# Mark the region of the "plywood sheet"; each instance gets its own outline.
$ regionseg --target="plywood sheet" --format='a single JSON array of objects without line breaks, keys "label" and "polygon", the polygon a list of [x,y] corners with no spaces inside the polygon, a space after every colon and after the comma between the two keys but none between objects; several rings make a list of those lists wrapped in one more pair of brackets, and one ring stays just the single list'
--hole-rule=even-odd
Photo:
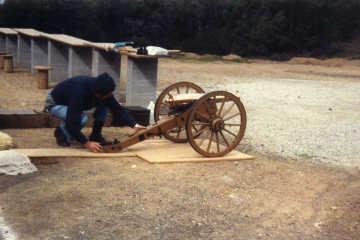
[{"label": "plywood sheet", "polygon": [[201,155],[194,150],[189,143],[174,143],[170,141],[166,140],[147,140],[132,146],[127,149],[128,150],[136,153],[138,157],[150,163],[174,163],[197,162],[209,162],[224,161],[245,160],[249,160],[254,159],[254,157],[234,150],[222,157],[210,158],[205,157]]},{"label": "plywood sheet", "polygon": [[198,162],[212,162],[223,161],[246,160],[254,159],[254,157],[234,150],[222,157],[210,158],[205,157],[196,152],[189,143],[176,143],[166,140],[146,140],[130,147],[123,151],[118,153],[93,153],[83,148],[59,148],[19,149],[11,149],[17,152],[25,155],[31,158],[65,158],[69,157],[82,158],[111,158],[134,157],[138,157],[150,163],[175,163]]},{"label": "plywood sheet", "polygon": [[117,153],[93,153],[84,148],[79,149],[75,148],[40,148],[38,149],[12,149],[12,150],[25,155],[29,157],[30,158],[49,158],[53,157],[53,158],[57,157],[62,158],[70,157],[83,158],[111,158],[132,157],[136,157],[136,153],[126,151]]}]

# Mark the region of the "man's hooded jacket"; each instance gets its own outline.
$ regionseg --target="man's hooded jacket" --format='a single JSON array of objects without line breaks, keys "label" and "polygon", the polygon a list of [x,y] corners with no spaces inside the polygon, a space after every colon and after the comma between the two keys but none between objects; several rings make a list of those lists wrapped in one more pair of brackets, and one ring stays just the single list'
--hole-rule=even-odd
[{"label": "man's hooded jacket", "polygon": [[97,77],[77,76],[66,80],[56,85],[56,87],[52,90],[51,95],[56,105],[63,105],[68,106],[67,117],[65,123],[66,128],[74,138],[83,144],[88,141],[81,131],[81,116],[83,111],[88,110],[97,106],[104,105],[108,107],[113,114],[116,122],[123,126],[127,125],[133,127],[136,123],[132,116],[128,113],[126,109],[120,105],[113,95],[110,97],[103,100],[96,98],[95,93],[105,94],[111,92],[115,89],[115,82],[106,72]]}]

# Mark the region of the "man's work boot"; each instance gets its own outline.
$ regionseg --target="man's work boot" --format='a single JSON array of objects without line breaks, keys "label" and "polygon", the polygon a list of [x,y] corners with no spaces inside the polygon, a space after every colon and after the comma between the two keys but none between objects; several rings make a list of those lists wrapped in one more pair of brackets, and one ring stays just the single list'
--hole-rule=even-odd
[{"label": "man's work boot", "polygon": [[89,139],[91,141],[98,142],[102,145],[108,145],[112,143],[110,142],[105,140],[101,133],[104,123],[102,122],[95,121],[92,132]]},{"label": "man's work boot", "polygon": [[70,146],[70,144],[67,140],[67,138],[63,132],[60,127],[57,127],[55,130],[54,135],[56,139],[58,145],[60,146],[67,147],[65,146]]}]

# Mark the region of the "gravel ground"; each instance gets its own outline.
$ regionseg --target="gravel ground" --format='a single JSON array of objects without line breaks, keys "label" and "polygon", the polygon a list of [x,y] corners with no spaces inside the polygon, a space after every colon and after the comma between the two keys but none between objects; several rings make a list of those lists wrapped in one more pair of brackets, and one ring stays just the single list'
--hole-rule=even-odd
[{"label": "gravel ground", "polygon": [[322,162],[360,167],[360,163],[358,155],[360,151],[360,112],[358,111],[360,104],[359,94],[360,82],[352,81],[332,81],[280,79],[266,79],[262,80],[248,79],[225,78],[223,83],[202,85],[206,92],[223,89],[232,92],[239,91],[242,101],[246,107],[248,117],[246,134],[241,144],[240,148],[263,154],[273,154],[292,159],[307,159],[317,162]]},{"label": "gravel ground", "polygon": [[[346,64],[335,67],[263,62],[252,64],[212,63],[160,60],[158,91],[170,84],[181,81],[192,81],[208,91],[216,90],[239,91],[248,115],[247,132],[238,149],[256,156],[256,161],[153,165],[135,158],[115,159],[33,159],[39,171],[33,174],[15,176],[0,176],[0,239],[65,239],[247,239],[276,240],[299,239],[305,240],[356,239],[360,236],[360,168],[331,166],[333,164],[339,165],[360,166],[356,163],[359,150],[359,118],[358,111],[359,101],[356,95],[360,78],[359,67]],[[47,90],[37,90],[35,77],[28,73],[4,74],[0,72],[0,109],[41,109]],[[19,147],[54,147],[53,129],[5,129],[6,133],[13,137]],[[104,134],[108,137],[113,128],[106,128]],[[309,164],[310,161],[332,163],[328,164]],[[302,161],[287,161],[292,158]]]}]

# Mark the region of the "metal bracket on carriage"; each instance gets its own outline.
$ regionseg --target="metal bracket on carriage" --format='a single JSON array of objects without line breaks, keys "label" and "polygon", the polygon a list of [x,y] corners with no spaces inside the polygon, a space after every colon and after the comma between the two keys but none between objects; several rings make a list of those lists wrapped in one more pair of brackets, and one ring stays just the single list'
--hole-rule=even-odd
[{"label": "metal bracket on carriage", "polygon": [[116,144],[120,143],[116,137],[113,142],[106,142],[100,145],[104,146],[107,146]]}]

